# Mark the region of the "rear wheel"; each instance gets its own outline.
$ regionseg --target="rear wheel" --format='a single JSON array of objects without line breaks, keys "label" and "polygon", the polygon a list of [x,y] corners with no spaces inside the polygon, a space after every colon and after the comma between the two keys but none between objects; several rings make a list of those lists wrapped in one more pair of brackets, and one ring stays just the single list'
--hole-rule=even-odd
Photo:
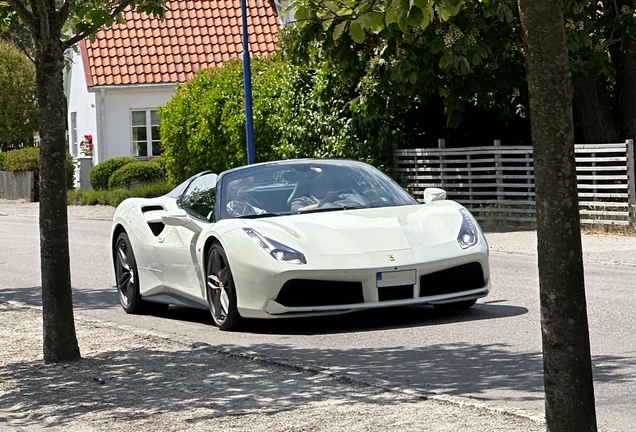
[{"label": "rear wheel", "polygon": [[168,304],[154,303],[142,300],[139,290],[139,283],[137,266],[131,243],[128,235],[124,232],[119,235],[116,242],[114,250],[114,264],[118,294],[119,300],[122,307],[126,313],[133,314],[148,312],[160,312],[164,311],[168,308]]},{"label": "rear wheel", "polygon": [[439,310],[444,311],[456,311],[468,309],[476,303],[476,299],[472,299],[474,300],[470,300],[450,303],[440,304],[435,304],[434,307]]},{"label": "rear wheel", "polygon": [[226,254],[223,248],[220,244],[216,243],[210,246],[206,271],[206,284],[207,296],[211,314],[215,325],[222,330],[232,330],[237,328],[241,324],[242,320],[237,308],[236,291],[234,284],[233,278]]}]

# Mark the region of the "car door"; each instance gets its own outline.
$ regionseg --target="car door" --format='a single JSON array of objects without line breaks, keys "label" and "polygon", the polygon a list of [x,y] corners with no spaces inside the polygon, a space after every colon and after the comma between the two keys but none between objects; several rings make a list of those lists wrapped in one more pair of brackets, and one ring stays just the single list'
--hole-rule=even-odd
[{"label": "car door", "polygon": [[[204,286],[201,273],[197,267],[196,244],[200,234],[195,232],[191,229],[181,226],[167,226],[155,248],[157,257],[163,270],[163,278],[166,288],[174,293],[195,301],[205,299]],[[203,230],[213,223],[213,212],[216,199],[216,189],[217,175],[212,173],[205,173],[195,179],[191,182],[177,201],[178,206],[187,212],[192,221]]]}]

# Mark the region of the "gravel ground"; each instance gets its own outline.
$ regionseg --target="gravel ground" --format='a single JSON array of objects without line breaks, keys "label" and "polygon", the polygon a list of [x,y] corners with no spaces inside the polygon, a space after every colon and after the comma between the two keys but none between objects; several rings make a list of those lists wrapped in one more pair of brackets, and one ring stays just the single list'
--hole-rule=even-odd
[{"label": "gravel ground", "polygon": [[80,318],[75,322],[84,359],[74,363],[45,365],[42,360],[41,310],[13,304],[0,303],[0,340],[4,341],[0,355],[0,431],[117,431],[132,430],[155,431],[209,430],[258,431],[424,431],[544,431],[543,424],[530,419],[477,407],[424,398],[364,385],[324,374],[218,351],[210,346],[171,340],[160,335]]}]

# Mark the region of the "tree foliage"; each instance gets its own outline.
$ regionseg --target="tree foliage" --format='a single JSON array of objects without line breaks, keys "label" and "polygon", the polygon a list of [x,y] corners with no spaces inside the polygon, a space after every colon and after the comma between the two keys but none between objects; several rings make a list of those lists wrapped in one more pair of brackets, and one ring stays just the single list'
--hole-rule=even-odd
[{"label": "tree foliage", "polygon": [[35,70],[33,65],[26,56],[9,43],[0,41],[0,150],[4,151],[21,146],[33,146],[34,134],[37,130],[37,107],[35,85]]},{"label": "tree foliage", "polygon": [[456,15],[445,20],[435,20],[418,27],[404,27],[397,23],[390,23],[383,27],[377,25],[365,31],[364,38],[354,38],[350,32],[340,32],[341,26],[356,26],[345,18],[322,21],[318,20],[299,22],[297,35],[285,39],[286,51],[289,57],[296,62],[313,62],[316,66],[336,70],[338,79],[358,83],[352,104],[353,110],[363,110],[367,115],[383,118],[387,116],[399,117],[410,107],[427,104],[430,98],[439,98],[443,101],[448,125],[454,127],[459,124],[462,114],[471,108],[494,109],[506,116],[525,115],[527,104],[524,75],[522,44],[513,0],[494,0],[486,3],[471,2],[458,9]]},{"label": "tree foliage", "polygon": [[[399,107],[427,104],[428,98],[436,95],[443,100],[447,121],[450,126],[457,126],[465,113],[472,108],[493,109],[507,116],[525,116],[528,105],[519,14],[516,0],[451,1],[437,0],[376,2],[372,1],[314,1],[296,0],[295,5],[302,35],[296,45],[314,44],[312,53],[345,70],[350,69],[354,62],[366,63],[365,72],[358,72],[365,85],[360,100],[362,107],[380,108],[380,116],[387,109]],[[567,0],[564,4],[565,21],[577,119],[577,140],[588,142],[615,142],[636,136],[636,53],[634,47],[636,33],[634,0],[607,1]],[[347,45],[356,52],[369,53],[375,51],[375,56],[349,56]]]}]

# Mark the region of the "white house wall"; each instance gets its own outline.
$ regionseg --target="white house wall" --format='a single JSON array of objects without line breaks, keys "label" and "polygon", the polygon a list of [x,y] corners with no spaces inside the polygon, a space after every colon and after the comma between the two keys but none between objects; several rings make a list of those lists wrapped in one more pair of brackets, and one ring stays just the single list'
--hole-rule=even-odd
[{"label": "white house wall", "polygon": [[97,132],[95,94],[88,92],[82,57],[79,52],[71,51],[69,53],[71,58],[70,63],[70,68],[67,79],[68,126],[69,140],[69,153],[76,156],[73,152],[72,145],[72,134],[71,113],[75,112],[77,116],[77,139],[79,144],[83,136],[89,134],[93,136],[93,143],[98,144],[96,136]]},{"label": "white house wall", "polygon": [[132,138],[131,111],[136,110],[156,109],[166,104],[172,97],[175,86],[169,85],[149,86],[134,86],[122,88],[109,87],[93,89],[95,93],[97,108],[96,116],[99,126],[97,135],[103,143],[97,150],[95,162],[98,163],[110,158],[122,156],[132,156]]}]

